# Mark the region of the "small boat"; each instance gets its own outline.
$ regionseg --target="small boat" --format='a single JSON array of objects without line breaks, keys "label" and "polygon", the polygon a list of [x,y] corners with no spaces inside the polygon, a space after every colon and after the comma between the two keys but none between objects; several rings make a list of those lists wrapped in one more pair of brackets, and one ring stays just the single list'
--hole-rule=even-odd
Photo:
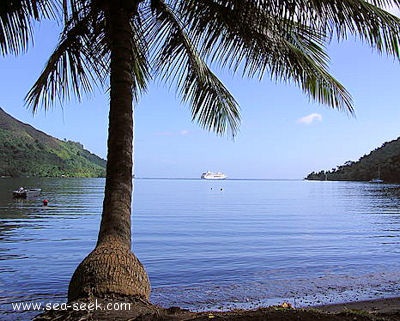
[{"label": "small boat", "polygon": [[13,197],[16,198],[27,198],[36,197],[40,195],[42,189],[38,188],[27,189],[23,187],[19,187],[17,190],[13,191]]},{"label": "small boat", "polygon": [[378,174],[377,178],[374,178],[369,181],[369,183],[381,183],[385,182],[380,178],[380,165],[378,168]]},{"label": "small boat", "polygon": [[201,179],[215,180],[222,179],[226,179],[227,177],[226,175],[221,172],[212,172],[208,171],[203,173],[202,172]]}]

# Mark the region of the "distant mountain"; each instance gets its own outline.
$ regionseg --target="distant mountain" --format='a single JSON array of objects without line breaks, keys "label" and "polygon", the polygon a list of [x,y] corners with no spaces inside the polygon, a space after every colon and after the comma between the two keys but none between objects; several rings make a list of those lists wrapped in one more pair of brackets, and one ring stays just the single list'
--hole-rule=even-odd
[{"label": "distant mountain", "polygon": [[84,149],[83,145],[79,143],[70,141],[63,141],[48,135],[38,130],[27,124],[21,122],[9,115],[0,107],[0,176],[14,176],[12,177],[25,176],[58,177],[64,176],[71,177],[104,177],[106,161]]},{"label": "distant mountain", "polygon": [[363,156],[357,162],[348,161],[343,165],[339,166],[335,169],[327,171],[313,172],[306,177],[307,180],[316,180],[357,181],[369,181],[374,178],[379,178],[387,182],[393,182],[400,183],[400,137],[395,140],[384,143],[381,147],[377,148],[368,154]]}]

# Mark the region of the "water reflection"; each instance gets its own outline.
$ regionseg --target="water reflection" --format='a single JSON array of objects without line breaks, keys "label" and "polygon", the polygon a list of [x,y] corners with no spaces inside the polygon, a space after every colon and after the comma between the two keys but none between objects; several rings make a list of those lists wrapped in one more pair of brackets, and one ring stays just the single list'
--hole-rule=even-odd
[{"label": "water reflection", "polygon": [[[239,181],[209,182],[197,180],[135,180],[133,224],[134,250],[148,270],[153,287],[152,301],[166,306],[178,305],[193,309],[244,307],[250,303],[254,305],[272,304],[284,299],[296,300],[297,304],[309,304],[318,301],[359,299],[380,296],[400,295],[398,284],[400,265],[400,187],[395,185],[342,182],[265,181]],[[64,302],[69,280],[76,266],[93,247],[97,238],[103,195],[104,179],[40,179],[0,179],[0,305],[6,319],[27,319],[27,314],[17,315],[10,310],[10,302],[31,300]],[[29,200],[12,200],[11,193],[18,186],[43,188],[40,198]],[[44,207],[41,202],[45,198],[49,200],[49,205]]]},{"label": "water reflection", "polygon": [[[377,238],[380,243],[386,246],[383,248],[387,251],[389,246],[397,246],[400,242],[400,185],[395,185],[380,184],[378,185],[374,185],[367,190],[370,201],[370,209],[367,214],[372,217],[373,221],[372,223],[375,227],[375,234],[371,235],[372,238]],[[393,247],[390,251],[395,252],[400,251]]]},{"label": "water reflection", "polygon": [[[23,178],[19,179],[0,179],[0,288],[5,289],[0,295],[1,310],[8,312],[7,317],[0,317],[3,320],[27,320],[34,312],[16,313],[10,310],[12,302],[24,302],[32,300],[38,301],[59,302],[65,302],[67,285],[74,269],[93,246],[97,231],[104,180],[100,179],[54,179]],[[31,187],[38,187],[42,189],[40,197],[24,200],[12,198],[12,193],[18,186]],[[43,207],[43,199],[49,200],[49,204]]]}]

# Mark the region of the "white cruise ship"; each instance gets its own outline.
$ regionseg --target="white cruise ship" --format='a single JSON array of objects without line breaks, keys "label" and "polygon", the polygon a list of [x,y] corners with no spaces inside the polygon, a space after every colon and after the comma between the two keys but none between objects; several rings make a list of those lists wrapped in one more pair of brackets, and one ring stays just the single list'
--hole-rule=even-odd
[{"label": "white cruise ship", "polygon": [[202,172],[201,179],[215,180],[222,179],[226,179],[227,177],[226,175],[221,172],[212,172],[208,171],[203,173]]}]

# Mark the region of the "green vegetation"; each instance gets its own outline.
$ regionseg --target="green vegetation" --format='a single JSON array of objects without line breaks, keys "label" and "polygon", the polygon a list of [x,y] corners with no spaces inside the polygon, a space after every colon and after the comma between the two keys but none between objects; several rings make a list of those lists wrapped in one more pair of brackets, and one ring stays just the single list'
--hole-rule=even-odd
[{"label": "green vegetation", "polygon": [[363,156],[357,162],[348,161],[343,165],[339,166],[335,169],[324,171],[310,173],[306,178],[308,180],[321,180],[344,181],[369,181],[374,178],[379,178],[386,182],[400,183],[400,137],[395,140],[389,142],[385,142],[381,147],[377,148],[368,154]]},{"label": "green vegetation", "polygon": [[18,121],[6,113],[0,107],[0,176],[14,176],[12,177],[27,176],[56,177],[104,177],[106,161],[84,149],[82,144],[70,141],[62,141],[35,129],[31,126]]}]

